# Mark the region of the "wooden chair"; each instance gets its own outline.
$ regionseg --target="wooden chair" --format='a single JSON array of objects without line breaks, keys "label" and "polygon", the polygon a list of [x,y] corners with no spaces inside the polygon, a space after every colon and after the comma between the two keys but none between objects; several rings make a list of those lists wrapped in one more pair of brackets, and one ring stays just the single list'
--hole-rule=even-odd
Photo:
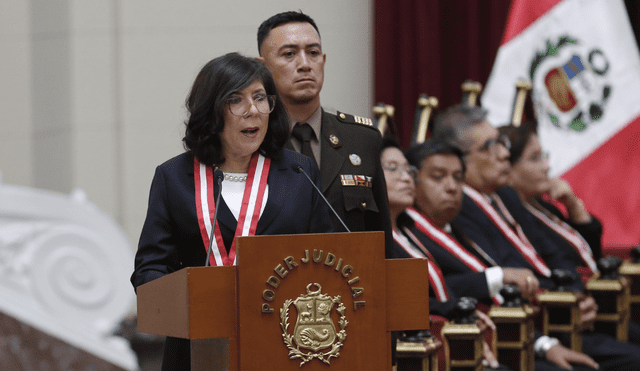
[{"label": "wooden chair", "polygon": [[630,315],[630,284],[628,279],[624,276],[620,275],[619,269],[622,263],[622,259],[618,257],[609,256],[599,260],[597,264],[599,272],[593,275],[586,284],[586,287],[594,298],[598,306],[598,310],[594,327],[595,331],[616,337],[619,341],[626,342],[628,339],[628,331]]}]

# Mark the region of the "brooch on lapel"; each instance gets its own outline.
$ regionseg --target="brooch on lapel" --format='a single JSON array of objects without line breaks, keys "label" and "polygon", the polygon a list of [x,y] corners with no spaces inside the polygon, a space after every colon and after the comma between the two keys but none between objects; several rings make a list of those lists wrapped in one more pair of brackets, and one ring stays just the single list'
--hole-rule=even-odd
[{"label": "brooch on lapel", "polygon": [[350,154],[349,157],[350,162],[355,166],[357,166],[361,165],[361,158],[356,154]]},{"label": "brooch on lapel", "polygon": [[334,148],[340,148],[341,146],[340,140],[336,134],[335,129],[334,131],[332,127],[328,132],[324,134],[330,145]]}]

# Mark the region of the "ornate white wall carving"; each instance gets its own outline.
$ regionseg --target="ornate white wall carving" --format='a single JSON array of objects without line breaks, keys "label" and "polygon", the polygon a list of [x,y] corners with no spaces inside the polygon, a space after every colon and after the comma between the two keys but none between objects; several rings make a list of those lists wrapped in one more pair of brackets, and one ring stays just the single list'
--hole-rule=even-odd
[{"label": "ornate white wall carving", "polygon": [[136,297],[128,279],[133,269],[133,252],[122,231],[111,218],[86,199],[84,192],[78,190],[70,195],[0,184],[0,311],[14,317],[64,341],[128,370],[137,370],[137,361],[126,340],[109,335],[133,306]]}]

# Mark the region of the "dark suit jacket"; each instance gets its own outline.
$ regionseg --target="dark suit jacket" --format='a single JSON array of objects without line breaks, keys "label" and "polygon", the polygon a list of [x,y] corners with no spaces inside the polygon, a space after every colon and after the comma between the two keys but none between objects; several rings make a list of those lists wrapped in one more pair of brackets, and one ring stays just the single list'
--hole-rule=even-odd
[{"label": "dark suit jacket", "polygon": [[[393,258],[393,240],[389,215],[389,207],[384,176],[380,162],[379,152],[381,139],[379,131],[373,127],[355,121],[354,116],[341,113],[334,115],[323,111],[321,121],[321,170],[322,190],[329,202],[340,216],[351,231],[385,231],[386,258]],[[363,175],[371,178],[371,187],[353,186],[342,186],[340,175]],[[331,218],[335,230],[339,232],[345,231],[342,225],[331,212]],[[361,160],[360,164],[354,164],[348,157],[353,154],[357,155]],[[338,138],[338,143],[332,143],[331,138]]]},{"label": "dark suit jacket", "polygon": [[[417,228],[411,218],[402,213],[398,220],[399,225],[407,227],[420,241],[428,250],[432,255],[438,265],[441,269],[451,296],[462,297],[467,296],[474,297],[490,305],[493,303],[489,293],[486,276],[485,272],[474,272],[457,257],[446,250]],[[462,243],[455,234],[454,236],[466,250],[470,252],[486,265],[491,267],[491,264],[475,254],[468,247],[464,241]]]},{"label": "dark suit jacket", "polygon": [[540,228],[538,220],[524,207],[519,196],[514,188],[508,186],[500,189],[497,193],[500,197],[511,214],[522,228],[525,234],[550,269],[564,269],[569,271],[574,275],[576,282],[573,287],[576,290],[583,291],[584,287],[580,278],[580,274],[576,270],[577,265],[571,258],[571,254],[576,252],[571,248],[560,248],[558,244],[552,239],[552,235],[548,234],[546,228]]},{"label": "dark suit jacket", "polygon": [[[550,278],[540,275],[501,232],[493,222],[468,196],[464,194],[462,210],[454,222],[466,235],[480,246],[499,266],[527,268],[532,270],[536,275],[542,288],[555,289],[554,285]],[[536,233],[529,235],[526,230],[532,226],[529,220],[524,223],[519,223],[533,246],[543,260],[551,270],[558,268],[570,270],[576,278],[580,278],[574,266],[568,264],[565,254],[554,250],[553,246],[543,235]],[[521,203],[517,206],[520,201],[518,196],[514,189],[506,186],[498,194],[505,205],[517,221],[523,219],[522,211],[528,213]],[[578,279],[573,287],[577,290],[583,290],[581,281]]]},{"label": "dark suit jacket", "polygon": [[[592,222],[579,224],[573,222],[565,217],[559,209],[552,204],[541,199],[537,199],[538,203],[575,229],[584,238],[591,248],[594,258],[596,261],[600,259],[602,252],[602,238],[603,228],[599,219],[592,215]],[[545,224],[537,220],[540,226],[548,230],[552,239],[559,239],[559,243],[567,244],[565,243],[567,242],[558,235]],[[577,265],[582,265],[583,263],[577,252],[571,246],[567,246],[575,253],[571,255]]]},{"label": "dark suit jacket", "polygon": [[[135,287],[159,277],[189,266],[203,266],[206,259],[206,248],[202,240],[197,220],[193,171],[193,155],[188,152],[177,156],[158,166],[151,186],[147,216],[143,227],[135,260],[135,269],[130,281]],[[300,164],[315,182],[319,186],[319,176],[317,168],[309,158],[292,151],[285,150],[284,155],[280,160],[272,160],[268,178],[269,192],[267,202],[258,223],[256,235],[315,233],[331,232],[332,228],[328,215],[328,208],[303,174],[294,172],[291,167],[293,163]],[[234,236],[237,221],[221,197],[218,221],[225,245],[229,249]]]}]

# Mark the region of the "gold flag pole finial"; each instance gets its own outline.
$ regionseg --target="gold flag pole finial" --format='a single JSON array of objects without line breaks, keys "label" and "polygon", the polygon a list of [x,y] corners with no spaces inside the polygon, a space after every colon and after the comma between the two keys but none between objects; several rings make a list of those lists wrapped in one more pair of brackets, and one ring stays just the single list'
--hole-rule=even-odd
[{"label": "gold flag pole finial", "polygon": [[512,118],[511,122],[515,127],[519,127],[522,123],[523,114],[527,95],[532,88],[532,83],[527,80],[520,80],[516,82],[516,94],[512,114]]},{"label": "gold flag pole finial", "polygon": [[423,143],[426,139],[427,132],[429,120],[433,110],[438,107],[439,103],[437,97],[429,97],[425,94],[420,94],[418,101],[418,105],[421,110],[418,123],[416,130],[415,144]]},{"label": "gold flag pole finial", "polygon": [[395,110],[394,106],[383,103],[379,103],[373,107],[373,112],[377,122],[377,125],[376,125],[382,136],[384,136],[389,129],[388,119],[394,119]]},{"label": "gold flag pole finial", "polygon": [[463,104],[470,106],[476,106],[479,94],[482,90],[482,84],[476,81],[468,80],[462,83],[461,88],[463,92]]}]

